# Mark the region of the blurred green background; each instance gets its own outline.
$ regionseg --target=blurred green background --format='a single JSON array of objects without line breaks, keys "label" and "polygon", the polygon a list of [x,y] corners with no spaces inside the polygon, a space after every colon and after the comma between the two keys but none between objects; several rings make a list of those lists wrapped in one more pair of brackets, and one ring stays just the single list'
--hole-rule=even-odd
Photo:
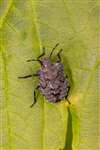
[{"label": "blurred green background", "polygon": [[[100,4],[98,0],[74,0],[76,1],[70,0],[0,0],[0,86],[0,109],[1,113],[0,130],[1,140],[0,149],[3,150],[100,150],[99,143],[100,135],[99,131],[100,127],[100,120],[99,101],[100,97],[99,93],[100,87],[100,74],[99,70],[100,64],[99,37],[100,19],[99,21],[100,13]],[[30,74],[36,71],[40,67],[36,62],[28,63],[25,60],[32,58],[36,58],[42,51],[42,47],[45,46],[47,55],[58,41],[61,44],[54,54],[54,58],[61,47],[63,50],[62,56],[65,72],[68,76],[70,81],[71,89],[68,99],[71,101],[70,107],[67,102],[63,101],[57,104],[51,104],[38,92],[38,101],[33,108],[28,107],[33,103],[33,91],[39,81],[35,79],[19,80],[18,76]]]}]

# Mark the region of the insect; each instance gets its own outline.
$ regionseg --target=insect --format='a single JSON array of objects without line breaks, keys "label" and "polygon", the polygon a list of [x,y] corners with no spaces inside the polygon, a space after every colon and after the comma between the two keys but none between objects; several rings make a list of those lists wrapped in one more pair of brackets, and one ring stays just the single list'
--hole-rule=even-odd
[{"label": "insect", "polygon": [[[45,47],[43,47],[43,51],[41,55],[36,58],[38,59],[33,59],[27,60],[27,62],[34,61],[36,61],[40,63],[41,67],[40,71],[39,69],[35,74],[33,74],[19,77],[17,78],[24,79],[32,77],[38,77],[39,79],[39,83],[35,89],[34,92],[34,101],[31,106],[32,107],[36,102],[37,101],[36,96],[36,90],[39,90],[45,97],[48,101],[48,102],[55,103],[60,101],[65,98],[66,99],[68,95],[70,88],[68,78],[64,73],[64,68],[62,62],[61,56],[62,48],[57,54],[57,59],[55,63],[52,62],[51,59],[52,56],[54,51],[57,47],[59,44],[58,42],[53,49],[48,57],[45,57]],[[69,100],[67,100],[69,104],[70,104]]]}]

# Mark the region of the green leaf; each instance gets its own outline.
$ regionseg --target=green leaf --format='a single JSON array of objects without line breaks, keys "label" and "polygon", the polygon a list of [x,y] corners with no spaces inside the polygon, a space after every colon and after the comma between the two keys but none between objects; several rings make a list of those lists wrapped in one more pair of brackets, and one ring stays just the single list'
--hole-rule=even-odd
[{"label": "green leaf", "polygon": [[[3,150],[17,150],[21,149],[36,150],[95,150],[99,149],[99,130],[100,126],[99,117],[99,80],[100,82],[99,74],[100,58],[98,49],[99,45],[99,4],[96,0],[92,1],[85,1],[77,0],[79,1],[65,0],[41,0],[43,1],[35,0],[1,0],[0,3],[0,73],[1,89],[0,96],[2,101],[0,105],[1,115],[1,130],[0,128],[1,141],[0,148]],[[55,56],[60,48],[63,48],[62,60],[64,64],[65,71],[69,78],[71,87],[71,90],[68,98],[71,102],[70,107],[66,101],[63,101],[57,104],[50,104],[38,91],[37,95],[38,97],[37,102],[33,108],[28,107],[33,103],[33,93],[34,89],[38,83],[38,79],[19,80],[18,77],[19,76],[35,73],[40,66],[35,62],[26,63],[26,60],[37,57],[42,51],[42,47],[46,46],[46,53],[49,54],[53,46],[59,42],[60,44],[59,49],[55,52]]]}]

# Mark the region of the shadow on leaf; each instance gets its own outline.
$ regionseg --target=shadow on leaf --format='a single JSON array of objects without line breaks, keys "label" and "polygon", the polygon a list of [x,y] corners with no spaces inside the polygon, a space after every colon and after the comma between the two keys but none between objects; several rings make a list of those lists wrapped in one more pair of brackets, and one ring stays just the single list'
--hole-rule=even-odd
[{"label": "shadow on leaf", "polygon": [[68,119],[67,130],[66,141],[65,146],[63,150],[72,150],[72,142],[73,138],[72,125],[72,117],[69,107],[68,109]]}]

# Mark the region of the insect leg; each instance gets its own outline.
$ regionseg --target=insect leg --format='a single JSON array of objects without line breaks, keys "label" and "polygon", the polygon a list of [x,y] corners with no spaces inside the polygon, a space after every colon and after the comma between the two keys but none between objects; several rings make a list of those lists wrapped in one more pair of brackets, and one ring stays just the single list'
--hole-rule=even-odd
[{"label": "insect leg", "polygon": [[43,51],[41,55],[36,58],[38,59],[31,59],[27,60],[27,62],[34,61],[38,61],[42,66],[42,61],[38,58],[40,58],[45,55],[45,47],[43,47]]},{"label": "insect leg", "polygon": [[49,56],[50,59],[54,51],[59,44],[58,42],[52,50]]},{"label": "insect leg", "polygon": [[31,109],[37,101],[36,96],[36,91],[39,87],[39,85],[35,88],[34,93],[34,100],[32,104],[30,105]]},{"label": "insect leg", "polygon": [[43,51],[41,55],[37,57],[37,60],[40,60],[38,59],[45,55],[45,47],[43,47]]},{"label": "insect leg", "polygon": [[62,48],[58,53],[57,55],[58,59],[57,62],[61,62],[61,56],[60,55],[63,50]]},{"label": "insect leg", "polygon": [[30,59],[26,61],[28,62],[32,61],[36,61],[39,62],[42,66],[42,61],[38,59]]},{"label": "insect leg", "polygon": [[29,75],[17,77],[20,79],[24,79],[32,77],[38,76],[38,74],[32,74],[34,75]]}]

